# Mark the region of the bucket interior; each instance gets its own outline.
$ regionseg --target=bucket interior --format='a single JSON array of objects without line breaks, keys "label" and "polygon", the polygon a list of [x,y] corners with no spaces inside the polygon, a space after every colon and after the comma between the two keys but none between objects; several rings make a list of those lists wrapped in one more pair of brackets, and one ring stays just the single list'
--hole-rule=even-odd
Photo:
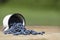
[{"label": "bucket interior", "polygon": [[25,23],[25,21],[24,17],[20,14],[13,14],[10,18],[8,24],[10,29],[10,26],[11,28],[10,24],[17,23],[23,23],[21,24]]}]

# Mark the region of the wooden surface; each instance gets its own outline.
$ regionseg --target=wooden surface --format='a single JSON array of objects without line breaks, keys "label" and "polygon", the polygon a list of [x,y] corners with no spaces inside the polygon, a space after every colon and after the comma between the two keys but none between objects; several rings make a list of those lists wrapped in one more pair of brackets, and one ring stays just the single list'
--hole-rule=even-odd
[{"label": "wooden surface", "polygon": [[[16,36],[12,35],[13,34],[7,35],[3,34],[2,30],[1,32],[0,30],[0,40],[60,40],[60,27],[54,27],[50,26],[52,27],[48,26],[50,27],[46,26],[29,26],[28,28],[28,26],[25,28],[33,30],[40,32],[38,31],[45,31],[45,34],[43,35],[20,35]],[[0,27],[0,29],[1,29],[1,28]]]}]

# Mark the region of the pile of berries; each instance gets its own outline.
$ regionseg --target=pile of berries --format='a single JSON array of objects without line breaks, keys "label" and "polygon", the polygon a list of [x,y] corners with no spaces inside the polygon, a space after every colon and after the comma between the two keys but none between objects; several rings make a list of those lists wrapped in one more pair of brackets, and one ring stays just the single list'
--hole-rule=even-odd
[{"label": "pile of berries", "polygon": [[41,34],[42,35],[46,32],[37,32],[33,30],[27,30],[25,27],[25,25],[24,27],[22,23],[11,23],[10,26],[12,28],[7,29],[9,30],[4,31],[4,34],[8,34],[19,35],[30,35],[30,34],[34,35]]}]

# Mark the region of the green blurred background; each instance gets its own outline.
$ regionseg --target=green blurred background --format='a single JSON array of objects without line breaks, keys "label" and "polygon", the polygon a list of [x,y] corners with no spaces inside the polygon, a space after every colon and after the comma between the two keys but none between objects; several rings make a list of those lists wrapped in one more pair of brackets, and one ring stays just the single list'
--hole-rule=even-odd
[{"label": "green blurred background", "polygon": [[0,25],[2,25],[3,18],[7,15],[10,14],[16,13],[20,13],[25,17],[26,21],[26,25],[29,26],[27,25],[31,26],[35,26],[33,25],[40,26],[60,26],[60,0],[7,0],[7,2],[5,3],[0,2]]}]

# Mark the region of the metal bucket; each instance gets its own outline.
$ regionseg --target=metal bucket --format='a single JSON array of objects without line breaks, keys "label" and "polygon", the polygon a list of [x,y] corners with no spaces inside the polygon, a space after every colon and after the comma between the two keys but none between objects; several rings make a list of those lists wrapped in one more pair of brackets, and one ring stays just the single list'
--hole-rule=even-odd
[{"label": "metal bucket", "polygon": [[10,28],[11,28],[10,24],[15,22],[16,23],[22,23],[24,27],[26,23],[25,20],[25,18],[23,17],[24,16],[18,13],[14,13],[16,14],[10,14],[4,17],[3,22],[3,31],[5,31],[9,29]]}]

